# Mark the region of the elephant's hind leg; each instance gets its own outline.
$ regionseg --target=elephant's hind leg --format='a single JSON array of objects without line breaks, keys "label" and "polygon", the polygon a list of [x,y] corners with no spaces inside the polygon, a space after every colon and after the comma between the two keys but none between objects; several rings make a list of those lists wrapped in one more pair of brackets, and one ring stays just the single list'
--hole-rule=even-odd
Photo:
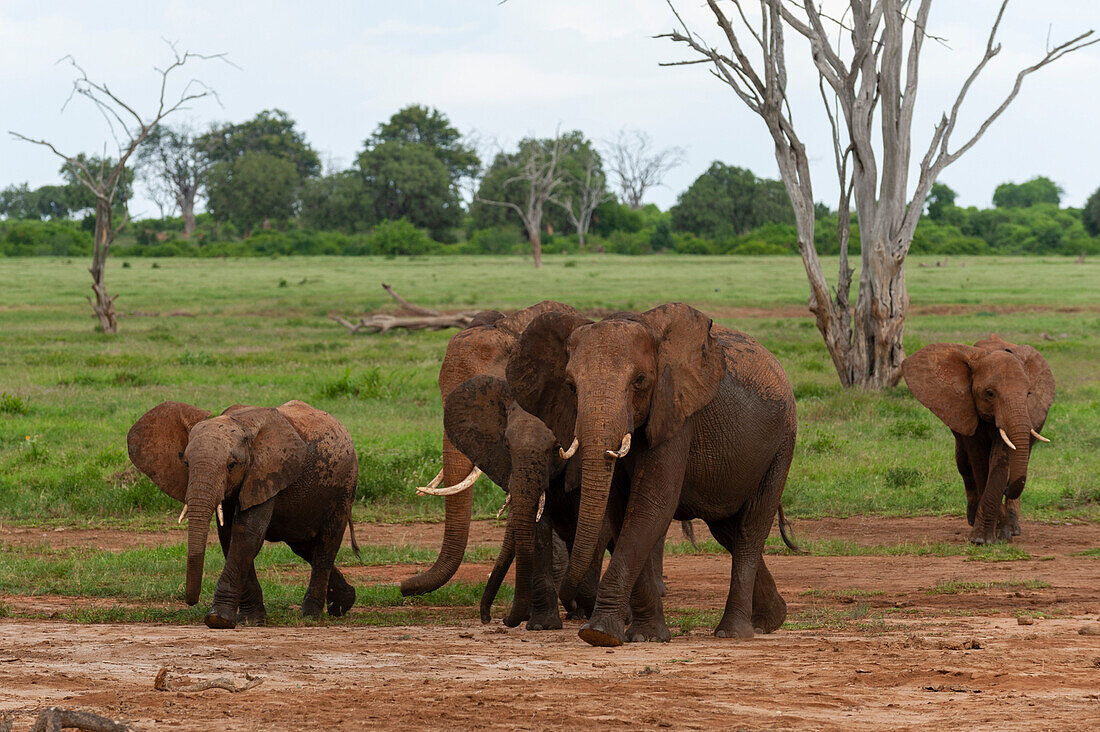
[{"label": "elephant's hind leg", "polygon": [[329,576],[327,595],[327,609],[330,616],[337,617],[343,616],[353,606],[356,599],[356,592],[353,586],[343,576],[338,567],[332,566]]},{"label": "elephant's hind leg", "polygon": [[981,495],[974,473],[969,455],[962,443],[957,441],[955,455],[957,469],[963,480],[967,501],[967,516],[968,524],[973,526],[977,512]]},{"label": "elephant's hind leg", "polygon": [[785,620],[787,612],[787,605],[779,593],[773,577],[764,562],[762,555],[758,564],[753,588],[752,623],[755,632],[765,634],[772,633],[781,626]]}]

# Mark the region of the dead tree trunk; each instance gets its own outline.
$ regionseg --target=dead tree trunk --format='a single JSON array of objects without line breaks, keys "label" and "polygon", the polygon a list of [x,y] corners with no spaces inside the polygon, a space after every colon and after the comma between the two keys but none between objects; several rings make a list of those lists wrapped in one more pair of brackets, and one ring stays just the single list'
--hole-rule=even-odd
[{"label": "dead tree trunk", "polygon": [[90,269],[93,279],[92,289],[96,298],[88,298],[98,319],[101,332],[111,334],[118,333],[113,302],[117,297],[108,294],[105,281],[105,271],[108,252],[114,237],[112,226],[111,201],[98,198],[96,208],[96,221],[92,265]]}]

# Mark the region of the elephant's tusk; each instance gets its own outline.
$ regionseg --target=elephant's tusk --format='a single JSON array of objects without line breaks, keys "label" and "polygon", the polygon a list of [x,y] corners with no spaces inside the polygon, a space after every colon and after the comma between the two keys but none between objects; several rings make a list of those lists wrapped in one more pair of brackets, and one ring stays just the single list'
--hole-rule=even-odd
[{"label": "elephant's tusk", "polygon": [[559,446],[559,454],[561,458],[567,460],[575,454],[579,446],[579,441],[575,436],[568,450],[564,450]]},{"label": "elephant's tusk", "polygon": [[217,521],[219,526],[224,526],[224,518],[223,511],[221,503],[216,505],[216,511]]},{"label": "elephant's tusk", "polygon": [[448,496],[457,494],[471,487],[482,473],[480,468],[475,466],[464,480],[459,483],[449,487],[435,488],[427,487],[419,488],[417,492],[422,495]]},{"label": "elephant's tusk", "polygon": [[1003,428],[999,428],[1000,435],[1005,443],[1009,448],[1013,450],[1017,449],[1015,445],[1011,442],[1007,434]]},{"label": "elephant's tusk", "polygon": [[618,451],[609,450],[605,451],[607,455],[612,457],[619,458],[625,457],[630,450],[631,442],[631,433],[626,433],[623,438],[620,447]]},{"label": "elephant's tusk", "polygon": [[417,488],[416,490],[418,494],[423,495],[429,491],[437,488],[442,484],[444,471],[443,471],[442,467],[437,474],[426,486]]},{"label": "elephant's tusk", "polygon": [[546,496],[545,492],[540,495],[539,503],[535,520],[536,522],[540,521],[545,507],[546,500]]},{"label": "elephant's tusk", "polygon": [[496,518],[499,519],[503,516],[510,502],[511,495],[509,493],[501,507],[496,514]]},{"label": "elephant's tusk", "polygon": [[1050,443],[1051,441],[1043,436],[1033,429],[1031,429],[1030,434],[1039,440],[1043,442]]},{"label": "elephant's tusk", "polygon": [[182,521],[186,516],[188,512],[189,508],[187,504],[185,504],[177,520],[178,524],[182,523]]}]

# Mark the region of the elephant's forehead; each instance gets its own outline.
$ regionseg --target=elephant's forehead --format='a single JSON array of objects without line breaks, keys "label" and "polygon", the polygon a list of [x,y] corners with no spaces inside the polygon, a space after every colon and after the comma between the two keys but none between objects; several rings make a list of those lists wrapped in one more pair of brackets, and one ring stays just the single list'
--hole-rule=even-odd
[{"label": "elephant's forehead", "polygon": [[652,339],[644,326],[637,322],[623,319],[603,321],[580,327],[571,336],[568,344],[571,355],[578,355],[582,353],[588,355],[592,352],[613,352],[618,357],[624,356],[623,349],[647,352],[652,350]]},{"label": "elephant's forehead", "polygon": [[225,417],[215,417],[196,424],[191,430],[190,435],[191,440],[201,437],[208,439],[214,437],[226,439],[238,439],[243,437],[244,433],[243,429],[231,420]]},{"label": "elephant's forehead", "polygon": [[1025,372],[1022,364],[1019,359],[1010,352],[1003,351],[992,351],[981,356],[976,363],[975,375],[980,378],[995,379],[1025,377]]}]

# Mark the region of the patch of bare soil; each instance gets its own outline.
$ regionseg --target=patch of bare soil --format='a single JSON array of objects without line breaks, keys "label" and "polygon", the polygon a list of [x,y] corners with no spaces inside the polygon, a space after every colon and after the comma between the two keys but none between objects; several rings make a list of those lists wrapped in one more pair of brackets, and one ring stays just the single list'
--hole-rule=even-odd
[{"label": "patch of bare soil", "polygon": [[[704,624],[663,644],[632,644],[616,649],[590,648],[577,637],[578,621],[560,631],[534,632],[478,623],[474,607],[443,609],[444,625],[408,627],[350,627],[337,622],[317,628],[240,628],[230,631],[159,625],[82,625],[53,621],[0,620],[0,712],[59,706],[85,709],[147,729],[493,728],[500,729],[620,728],[735,728],[871,730],[919,727],[1090,730],[1100,725],[1100,636],[1080,634],[1081,628],[1100,628],[1100,560],[1074,554],[1100,543],[1100,527],[1026,523],[1018,544],[1035,558],[1003,563],[967,562],[965,557],[766,557],[795,624],[773,634],[748,641],[717,640]],[[862,518],[796,522],[799,537],[853,539],[869,544],[965,540],[961,518]],[[669,555],[665,564],[671,629],[684,609],[721,610],[728,589],[729,559],[723,555]],[[247,673],[263,676],[263,684],[237,695],[226,691],[168,692],[153,690],[153,680],[161,666],[193,682],[223,676],[242,684]],[[435,545],[437,525],[363,526],[361,542]],[[12,610],[113,603],[109,600],[50,597],[0,597]],[[401,580],[418,566],[349,567],[355,582]],[[491,522],[477,522],[475,541],[497,541],[500,529]],[[488,564],[464,565],[459,577],[482,581]],[[106,549],[117,547],[118,538],[98,534]],[[29,729],[30,715],[18,716],[15,729]],[[1030,624],[1019,624],[1019,615],[1036,617]],[[963,591],[929,592],[938,586]]]}]

